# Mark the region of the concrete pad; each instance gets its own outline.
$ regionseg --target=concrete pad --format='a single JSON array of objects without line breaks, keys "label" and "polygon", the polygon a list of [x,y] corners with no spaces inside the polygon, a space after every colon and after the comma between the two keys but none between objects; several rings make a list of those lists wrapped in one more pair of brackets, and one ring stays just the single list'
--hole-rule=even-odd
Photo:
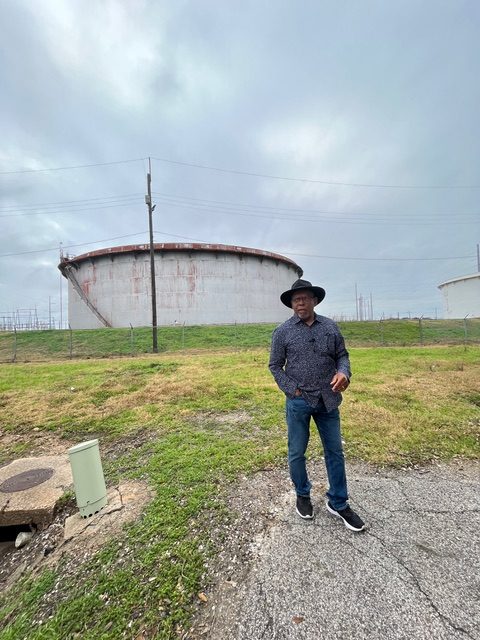
[{"label": "concrete pad", "polygon": [[122,499],[119,489],[114,488],[107,491],[107,504],[101,510],[90,517],[86,518],[82,517],[79,512],[65,519],[64,542],[71,540],[84,532],[88,529],[88,535],[94,535],[96,530],[99,526],[104,527],[105,519],[106,516],[122,509]]},{"label": "concrete pad", "polygon": [[[405,470],[378,470],[360,465],[349,465],[349,475],[352,506],[369,524],[366,533],[352,533],[326,511],[321,491],[324,481],[315,483],[312,497],[316,511],[314,521],[302,521],[294,512],[295,499],[292,490],[279,493],[273,503],[278,510],[272,523],[256,543],[257,550],[245,577],[241,566],[237,571],[228,566],[223,570],[234,587],[217,599],[214,593],[208,597],[216,606],[210,613],[210,640],[390,640],[480,640],[479,576],[480,572],[480,465],[475,463],[457,464]],[[320,478],[324,472],[321,465],[312,465]]]},{"label": "concrete pad", "polygon": [[135,519],[147,501],[151,499],[153,493],[141,483],[131,481],[127,481],[107,491],[107,497],[108,503],[97,513],[87,518],[82,517],[79,512],[65,519],[63,544],[75,539],[84,539],[94,537],[102,540],[128,521]]},{"label": "concrete pad", "polygon": [[[10,526],[26,524],[32,524],[40,528],[45,526],[53,521],[56,503],[73,482],[68,455],[59,456],[45,456],[20,459],[0,468],[0,526]],[[29,486],[36,482],[35,486]]]}]

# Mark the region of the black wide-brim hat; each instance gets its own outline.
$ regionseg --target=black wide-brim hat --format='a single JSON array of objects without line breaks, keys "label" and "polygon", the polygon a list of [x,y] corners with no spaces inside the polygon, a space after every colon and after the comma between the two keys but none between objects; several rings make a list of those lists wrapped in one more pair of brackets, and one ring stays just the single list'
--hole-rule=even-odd
[{"label": "black wide-brim hat", "polygon": [[325,298],[326,292],[322,287],[314,286],[308,281],[300,279],[294,282],[291,289],[282,293],[280,297],[283,304],[292,309],[291,299],[294,293],[300,290],[307,290],[312,292],[317,299],[317,304],[321,302]]}]

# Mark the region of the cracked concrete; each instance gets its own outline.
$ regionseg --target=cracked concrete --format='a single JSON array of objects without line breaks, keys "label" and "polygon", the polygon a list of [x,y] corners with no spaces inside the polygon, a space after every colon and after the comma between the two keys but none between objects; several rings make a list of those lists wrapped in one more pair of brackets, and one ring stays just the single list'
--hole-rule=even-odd
[{"label": "cracked concrete", "polygon": [[[53,520],[57,503],[65,491],[72,483],[72,476],[69,461],[66,455],[59,456],[47,456],[22,458],[0,467],[0,527],[30,524],[40,528],[49,525]],[[21,490],[17,488],[3,488],[8,481],[25,474],[33,479],[36,472],[51,471],[51,476],[39,483]]]},{"label": "cracked concrete", "polygon": [[[269,496],[275,506],[275,513],[252,542],[254,552],[246,566],[238,566],[228,578],[228,596],[220,584],[209,595],[209,604],[201,617],[208,640],[363,640],[480,640],[480,464],[476,462],[456,463],[407,470],[380,470],[364,465],[348,465],[351,503],[368,524],[367,532],[356,534],[348,531],[339,520],[329,515],[325,509],[322,494],[325,482],[322,462],[310,466],[314,483],[312,499],[316,508],[316,519],[302,522],[294,512],[294,496],[285,472],[282,494]],[[256,491],[263,485],[259,477]],[[262,512],[253,515],[261,519]]]},{"label": "cracked concrete", "polygon": [[76,508],[74,514],[67,517],[60,512],[51,525],[35,535],[28,544],[20,549],[15,549],[11,542],[0,564],[0,590],[7,589],[14,585],[20,577],[26,573],[34,573],[61,563],[61,575],[72,575],[75,567],[90,558],[102,545],[121,533],[122,528],[126,523],[134,521],[139,517],[145,506],[153,497],[153,491],[144,482],[128,480],[108,490],[108,503],[102,510],[88,518],[83,518]]}]

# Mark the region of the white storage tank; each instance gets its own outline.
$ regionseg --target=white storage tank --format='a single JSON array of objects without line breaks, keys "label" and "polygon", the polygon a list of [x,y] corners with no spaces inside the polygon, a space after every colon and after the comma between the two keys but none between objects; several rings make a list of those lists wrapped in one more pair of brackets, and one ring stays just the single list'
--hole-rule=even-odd
[{"label": "white storage tank", "polygon": [[[280,293],[290,288],[291,284],[303,274],[302,269],[293,261],[283,256],[258,249],[215,244],[158,243],[154,245],[158,326],[177,324],[196,325],[240,323],[275,323],[285,320],[292,312],[279,301]],[[107,248],[72,257],[67,255],[58,267],[68,280],[68,316],[71,329],[86,329],[104,327],[152,326],[149,244]]]},{"label": "white storage tank", "polygon": [[444,314],[446,319],[455,319],[468,317],[480,317],[480,273],[469,275],[455,278],[438,285],[443,295],[444,305]]}]

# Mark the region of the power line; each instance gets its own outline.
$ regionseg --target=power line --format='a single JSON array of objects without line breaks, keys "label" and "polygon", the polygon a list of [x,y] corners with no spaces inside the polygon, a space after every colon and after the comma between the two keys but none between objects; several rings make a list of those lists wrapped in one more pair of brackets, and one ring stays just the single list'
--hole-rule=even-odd
[{"label": "power line", "polygon": [[[313,179],[301,177],[283,176],[271,174],[267,174],[251,171],[244,171],[190,162],[172,160],[167,158],[153,157],[152,155],[151,159],[161,162],[179,166],[183,166],[213,171],[235,175],[242,175],[268,179],[334,186],[369,188],[420,190],[446,190],[450,189],[455,190],[463,190],[480,189],[480,185],[419,185],[397,184],[367,183]],[[145,162],[149,157],[143,157],[141,158],[129,159],[98,163],[93,163],[77,165],[71,165],[38,169],[23,169],[8,171],[0,171],[0,175],[6,175],[74,170],[86,168],[117,165],[135,162]]]},{"label": "power line", "polygon": [[[216,205],[215,201],[211,201],[183,202],[179,197],[163,196],[157,192],[156,194],[157,200],[171,206],[194,210],[207,211],[211,213],[220,213],[228,215],[233,215],[253,217],[276,220],[286,220],[310,222],[328,222],[338,224],[358,224],[377,225],[386,224],[390,225],[425,226],[438,225],[440,220],[420,221],[417,217],[400,221],[389,219],[372,217],[378,214],[371,214],[371,218],[365,218],[370,215],[364,212],[360,213],[334,212],[322,212],[318,210],[292,209],[269,207],[261,205],[257,207],[262,213],[255,213],[255,209],[247,209],[234,205],[229,208]],[[457,213],[454,218],[440,221],[443,224],[451,225],[466,224],[478,224],[478,218],[471,220],[460,220]],[[305,215],[288,216],[285,212],[296,213],[304,213]],[[326,216],[351,216],[349,218],[327,217]],[[314,219],[306,217],[306,213],[315,217]],[[278,215],[269,215],[270,210]],[[256,205],[242,205],[247,207]],[[187,200],[198,200],[191,198]]]},{"label": "power line", "polygon": [[332,256],[316,254],[310,254],[294,253],[285,251],[281,251],[281,255],[288,255],[306,257],[312,257],[326,259],[341,260],[345,261],[349,260],[354,261],[381,261],[404,262],[436,261],[471,259],[475,255],[463,256],[437,257],[427,258],[374,258],[366,257],[368,258],[345,256]]},{"label": "power line", "polygon": [[34,203],[20,207],[13,205],[0,208],[0,212],[16,212],[27,211],[31,209],[42,209],[50,207],[55,207],[67,205],[75,205],[94,203],[100,202],[100,203],[112,201],[113,202],[138,197],[142,197],[143,193],[133,193],[129,194],[107,196],[103,196],[92,198],[63,201],[58,201],[46,203]]},{"label": "power line", "polygon": [[208,244],[210,244],[210,241],[205,240],[196,238],[189,237],[181,235],[172,234],[155,231],[155,235],[159,235],[164,236],[176,238],[184,240],[189,240],[193,242],[203,243]]},{"label": "power line", "polygon": [[55,209],[40,211],[28,211],[24,213],[16,213],[0,214],[0,218],[15,217],[23,217],[35,215],[58,215],[80,213],[85,212],[96,211],[101,209],[116,208],[120,207],[131,206],[137,203],[141,204],[141,200],[135,199],[136,200],[124,201],[120,201],[116,203],[106,204],[99,204],[89,207],[82,207],[66,209]]},{"label": "power line", "polygon": [[188,162],[176,161],[170,159],[155,157],[151,159],[166,163],[202,169],[238,175],[243,175],[278,180],[338,186],[375,188],[396,189],[476,189],[480,189],[480,185],[422,185],[388,184],[358,183],[339,181],[331,181],[283,176],[229,169],[219,167]]},{"label": "power line", "polygon": [[[97,244],[114,240],[121,239],[129,237],[133,237],[141,235],[148,233],[148,230],[142,232],[113,237],[105,239],[76,244],[62,245],[62,249],[75,248],[75,247],[86,246],[92,244]],[[0,258],[17,256],[31,254],[40,253],[60,250],[58,245],[54,247],[47,248],[8,254],[0,254]]]},{"label": "power line", "polygon": [[[157,192],[153,192],[162,202],[175,207],[181,207],[186,209],[207,211],[211,213],[224,213],[228,215],[246,216],[277,220],[289,220],[309,222],[327,222],[336,224],[401,225],[429,226],[438,224],[438,217],[451,216],[449,220],[441,220],[442,224],[456,225],[461,224],[477,224],[478,214],[438,212],[409,212],[402,214],[402,220],[391,219],[395,214],[363,212],[327,211],[312,209],[276,207],[256,204],[203,199]],[[22,208],[6,207],[0,210],[7,213],[0,213],[0,218],[29,216],[34,215],[60,215],[87,212],[110,208],[129,206],[141,203],[140,198],[144,194],[124,194],[126,195],[111,196],[29,205]],[[459,219],[459,216],[475,215],[474,220]],[[419,218],[426,215],[437,216],[429,220]],[[331,217],[325,216],[342,216],[342,219]],[[391,216],[385,219],[377,216]],[[305,215],[315,216],[314,220]]]},{"label": "power line", "polygon": [[0,171],[0,175],[6,175],[19,174],[58,171],[69,170],[73,170],[92,167],[96,167],[114,165],[143,161],[147,158],[137,158],[135,159],[131,159],[114,161],[108,162],[77,165],[64,166],[40,169],[27,169],[8,171]]},{"label": "power line", "polygon": [[[271,210],[276,211],[294,212],[317,213],[331,215],[363,215],[367,216],[374,215],[406,215],[402,212],[401,214],[395,213],[390,214],[378,212],[361,212],[327,211],[316,209],[308,209],[293,207],[288,208],[283,207],[246,203],[198,198],[175,194],[170,194],[162,192],[157,192],[153,191],[152,194],[162,197],[191,201],[210,204],[225,205],[236,207]],[[429,212],[407,212],[408,214],[414,216],[416,220],[418,216],[427,215],[445,215],[449,216],[458,215],[470,215],[475,216],[478,221],[478,212],[465,212],[461,213],[445,212],[439,212],[431,211]]]},{"label": "power line", "polygon": [[[274,252],[284,255],[319,258],[336,260],[371,261],[409,262],[436,261],[470,259],[475,256],[471,255],[465,256],[448,256],[425,258],[383,258],[331,256],[327,255],[296,253],[287,251],[277,250]],[[107,242],[114,240],[146,234],[148,230],[137,233],[107,238],[100,240],[61,246],[65,249]],[[0,254],[0,258],[54,251],[58,251],[58,246],[16,253]],[[163,233],[157,235],[187,239],[197,242],[204,242],[206,241],[178,235]]]},{"label": "power line", "polygon": [[[114,240],[137,236],[147,234],[148,230],[137,233],[124,235],[100,240],[76,244],[62,245],[62,249],[72,248],[107,242]],[[47,252],[60,250],[58,245],[54,247],[21,252],[5,254],[0,254],[0,258],[6,257],[10,257]],[[208,241],[184,236],[180,235],[157,232],[154,234],[164,236],[193,241],[193,242],[208,243]]]}]

